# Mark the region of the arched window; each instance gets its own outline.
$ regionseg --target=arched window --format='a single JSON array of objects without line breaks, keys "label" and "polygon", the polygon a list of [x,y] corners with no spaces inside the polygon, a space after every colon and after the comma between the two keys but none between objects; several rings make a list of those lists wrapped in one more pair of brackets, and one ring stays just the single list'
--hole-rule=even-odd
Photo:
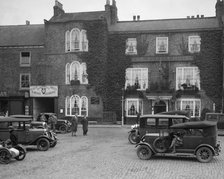
[{"label": "arched window", "polygon": [[80,63],[77,61],[76,61],[72,63],[70,69],[71,67],[71,71],[70,76],[71,74],[70,79],[72,80],[76,80],[74,81],[79,80],[80,80],[80,71],[81,73],[80,67]]},{"label": "arched window", "polygon": [[71,97],[67,96],[65,102],[65,112],[66,116],[70,116],[71,115],[70,104],[70,98]]},{"label": "arched window", "polygon": [[71,51],[79,51],[80,49],[80,33],[79,29],[73,29],[71,32]]},{"label": "arched window", "polygon": [[70,51],[70,32],[68,31],[66,31],[65,36],[65,48],[66,52],[69,51]]},{"label": "arched window", "polygon": [[86,30],[82,30],[81,33],[81,43],[82,51],[88,51],[88,42],[87,37]]},{"label": "arched window", "polygon": [[81,74],[82,84],[88,84],[88,77],[87,79],[88,75],[87,72],[86,63],[82,63],[81,66],[81,71],[82,69]]},{"label": "arched window", "polygon": [[71,64],[67,63],[65,69],[65,82],[66,84],[70,84],[70,65]]},{"label": "arched window", "polygon": [[73,95],[71,98],[71,115],[75,115],[76,114],[80,115],[80,111],[79,113],[80,109],[80,97],[77,95]]},{"label": "arched window", "polygon": [[88,113],[88,98],[86,96],[82,96],[84,97],[81,97],[81,114],[82,116],[85,115],[87,116],[88,115],[87,111]]}]

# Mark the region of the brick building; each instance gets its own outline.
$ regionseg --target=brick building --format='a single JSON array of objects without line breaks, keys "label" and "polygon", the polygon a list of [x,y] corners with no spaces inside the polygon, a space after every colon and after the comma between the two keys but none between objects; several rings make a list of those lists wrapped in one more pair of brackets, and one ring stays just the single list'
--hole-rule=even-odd
[{"label": "brick building", "polygon": [[[190,112],[191,117],[200,117],[203,109],[222,111],[222,63],[222,38],[223,34],[222,19],[224,12],[224,2],[218,0],[216,4],[216,17],[197,16],[178,19],[146,20],[140,20],[140,16],[134,16],[132,21],[118,21],[116,2],[107,0],[103,11],[72,13],[66,13],[63,9],[62,4],[56,0],[53,17],[48,20],[44,20],[44,24],[32,25],[28,22],[24,25],[0,27],[0,68],[1,72],[0,81],[0,109],[2,113],[17,114],[32,114],[36,116],[41,112],[55,112],[59,117],[70,116],[76,113],[81,117],[84,113],[93,120],[100,121],[103,117],[103,111],[108,110],[106,102],[113,104],[113,100],[119,104],[116,111],[119,117],[124,117],[126,123],[134,123],[137,112],[144,114],[175,110],[186,110]],[[120,78],[124,80],[106,79],[107,74],[115,65],[109,65],[111,59],[122,60],[119,50],[129,59],[131,64],[124,66],[124,71]],[[97,86],[105,87],[111,84],[116,84],[120,92],[118,96],[113,98],[109,95],[114,92],[97,92]],[[214,95],[211,91],[207,86],[215,86]],[[110,42],[116,40],[120,41],[113,47]],[[211,80],[206,80],[207,73],[211,74]],[[121,89],[124,88],[123,95],[123,107],[121,102],[122,94]],[[101,70],[97,69],[101,64]]]}]

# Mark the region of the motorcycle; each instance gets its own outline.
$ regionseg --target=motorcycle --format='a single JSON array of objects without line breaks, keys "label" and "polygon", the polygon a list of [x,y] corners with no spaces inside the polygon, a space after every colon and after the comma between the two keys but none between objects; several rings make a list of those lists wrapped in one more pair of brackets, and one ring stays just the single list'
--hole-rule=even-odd
[{"label": "motorcycle", "polygon": [[140,139],[138,131],[139,127],[139,124],[136,124],[131,126],[131,130],[127,133],[129,133],[128,139],[131,144],[136,144],[140,142]]},{"label": "motorcycle", "polygon": [[25,158],[26,154],[26,149],[21,145],[20,144],[13,146],[10,144],[10,140],[8,140],[0,142],[0,163],[7,164],[13,159],[15,159],[19,161],[21,161]]}]

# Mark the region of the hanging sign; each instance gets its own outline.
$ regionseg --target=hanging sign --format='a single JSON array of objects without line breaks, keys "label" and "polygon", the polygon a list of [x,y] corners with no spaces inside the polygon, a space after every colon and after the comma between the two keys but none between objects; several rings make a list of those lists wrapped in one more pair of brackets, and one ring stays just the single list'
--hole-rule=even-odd
[{"label": "hanging sign", "polygon": [[30,97],[58,97],[58,86],[30,86]]}]

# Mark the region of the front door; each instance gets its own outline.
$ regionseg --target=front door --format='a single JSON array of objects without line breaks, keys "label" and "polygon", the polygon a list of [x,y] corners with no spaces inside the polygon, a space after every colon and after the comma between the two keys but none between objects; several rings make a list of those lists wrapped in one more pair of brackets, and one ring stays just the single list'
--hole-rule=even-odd
[{"label": "front door", "polygon": [[154,114],[155,114],[163,112],[167,111],[166,110],[166,103],[165,102],[160,100],[160,101],[155,103],[154,108]]}]

